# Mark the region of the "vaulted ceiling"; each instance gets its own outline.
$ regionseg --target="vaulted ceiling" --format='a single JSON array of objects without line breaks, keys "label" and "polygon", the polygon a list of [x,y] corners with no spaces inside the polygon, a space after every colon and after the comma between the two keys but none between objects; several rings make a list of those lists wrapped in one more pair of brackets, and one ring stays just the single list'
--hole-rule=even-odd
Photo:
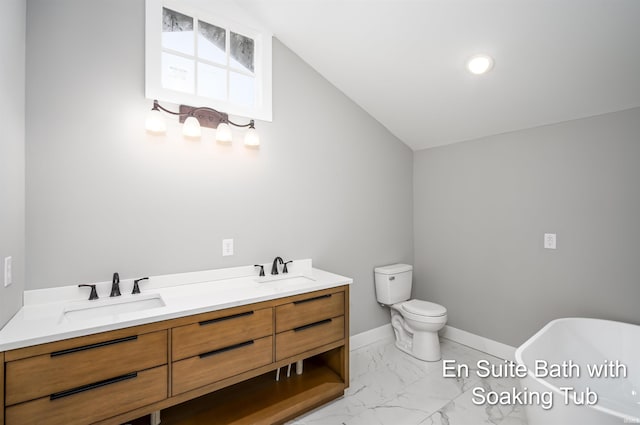
[{"label": "vaulted ceiling", "polygon": [[[275,36],[404,142],[415,150],[640,106],[640,0],[238,0],[245,10],[273,31]],[[495,59],[494,68],[484,76],[471,75],[465,68],[466,59],[477,53],[487,53]]]}]

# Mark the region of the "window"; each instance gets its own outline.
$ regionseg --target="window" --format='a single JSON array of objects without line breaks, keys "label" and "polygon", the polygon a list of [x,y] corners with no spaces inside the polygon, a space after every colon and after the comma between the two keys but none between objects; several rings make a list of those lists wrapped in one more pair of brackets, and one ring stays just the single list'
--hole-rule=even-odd
[{"label": "window", "polygon": [[146,98],[195,106],[207,106],[235,115],[271,121],[271,34],[244,26],[209,11],[197,10],[190,6],[190,1],[147,0],[146,21]]}]

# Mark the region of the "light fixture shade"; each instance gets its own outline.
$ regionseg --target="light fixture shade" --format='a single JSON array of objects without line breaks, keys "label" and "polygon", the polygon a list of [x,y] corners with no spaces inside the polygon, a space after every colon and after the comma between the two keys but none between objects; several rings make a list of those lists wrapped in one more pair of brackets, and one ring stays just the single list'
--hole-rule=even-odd
[{"label": "light fixture shade", "polygon": [[467,65],[468,70],[472,73],[478,75],[483,74],[489,71],[493,66],[493,59],[487,55],[482,54],[478,55],[475,55],[468,60]]},{"label": "light fixture shade", "polygon": [[184,136],[192,138],[197,138],[201,137],[201,129],[199,121],[193,116],[188,116],[184,122],[182,132]]},{"label": "light fixture shade", "polygon": [[167,129],[166,124],[164,117],[160,111],[156,109],[153,109],[148,112],[145,123],[145,127],[147,131],[156,134],[165,134]]},{"label": "light fixture shade", "polygon": [[232,133],[231,128],[229,124],[224,122],[220,122],[216,130],[216,141],[219,142],[224,143],[228,143],[232,141]]},{"label": "light fixture shade", "polygon": [[260,145],[260,141],[258,133],[255,128],[251,127],[247,130],[247,131],[245,135],[244,142],[246,146],[255,147]]}]

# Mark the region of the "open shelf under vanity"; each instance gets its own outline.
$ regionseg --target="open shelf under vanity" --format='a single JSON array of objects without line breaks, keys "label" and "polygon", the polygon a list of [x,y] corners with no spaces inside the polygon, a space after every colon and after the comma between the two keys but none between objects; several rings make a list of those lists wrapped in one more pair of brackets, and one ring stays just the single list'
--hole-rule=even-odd
[{"label": "open shelf under vanity", "polygon": [[276,372],[272,371],[209,394],[166,409],[161,412],[162,425],[238,425],[273,424],[282,423],[299,415],[299,411],[308,411],[343,395],[345,387],[344,380],[325,363],[322,355],[305,360],[303,375],[295,375],[295,363],[292,368],[290,377],[286,378],[286,367],[282,368],[279,381],[275,380]]}]

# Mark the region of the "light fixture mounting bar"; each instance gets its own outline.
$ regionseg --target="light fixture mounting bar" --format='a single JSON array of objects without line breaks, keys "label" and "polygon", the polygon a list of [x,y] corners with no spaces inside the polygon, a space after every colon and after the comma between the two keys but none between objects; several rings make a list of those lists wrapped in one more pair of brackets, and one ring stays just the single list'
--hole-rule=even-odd
[{"label": "light fixture mounting bar", "polygon": [[247,128],[255,133],[255,121],[251,120],[246,124],[239,124],[229,120],[229,117],[227,113],[221,112],[209,107],[194,107],[186,105],[180,105],[178,112],[172,111],[160,105],[157,99],[154,102],[151,112],[158,111],[162,111],[172,115],[178,116],[180,123],[184,123],[189,117],[195,117],[200,126],[220,129],[220,124],[227,126],[232,125],[241,128]]},{"label": "light fixture mounting bar", "polygon": [[228,122],[228,114],[214,110],[210,108],[198,107],[194,107],[186,105],[180,105],[179,114],[179,122],[183,124],[187,117],[194,116],[199,122],[201,126],[209,128],[217,128],[220,122]]}]

